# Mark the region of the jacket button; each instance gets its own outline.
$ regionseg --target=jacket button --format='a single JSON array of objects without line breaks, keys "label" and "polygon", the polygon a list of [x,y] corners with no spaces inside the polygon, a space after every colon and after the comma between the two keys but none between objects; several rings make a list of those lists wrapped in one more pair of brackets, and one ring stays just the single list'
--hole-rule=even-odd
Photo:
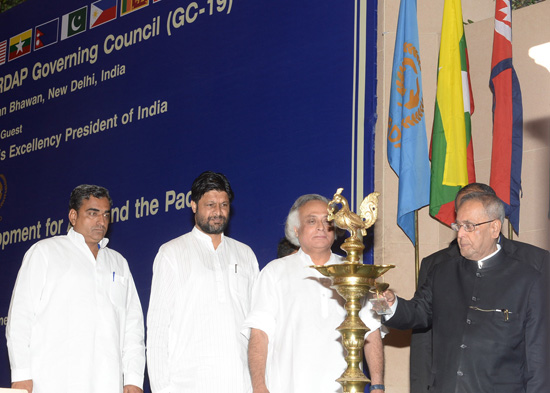
[{"label": "jacket button", "polygon": [[473,302],[478,301],[478,298],[474,296],[472,297],[472,301],[475,301]]},{"label": "jacket button", "polygon": [[467,345],[463,344],[461,344],[460,347],[462,349],[466,349],[467,347]]},{"label": "jacket button", "polygon": [[467,324],[471,324],[472,321],[469,319],[467,319],[466,322]]},{"label": "jacket button", "polygon": [[478,278],[482,276],[481,273],[477,272],[476,274],[476,278],[477,276]]},{"label": "jacket button", "polygon": [[457,371],[457,376],[463,376],[463,372],[461,371]]}]

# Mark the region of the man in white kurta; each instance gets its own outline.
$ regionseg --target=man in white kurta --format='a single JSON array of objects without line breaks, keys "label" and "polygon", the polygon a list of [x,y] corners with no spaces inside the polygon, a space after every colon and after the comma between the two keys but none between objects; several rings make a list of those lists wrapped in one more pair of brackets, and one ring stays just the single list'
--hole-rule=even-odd
[{"label": "man in white kurta", "polygon": [[148,339],[147,346],[148,367],[152,391],[156,393],[245,393],[251,390],[247,361],[247,350],[248,340],[240,334],[240,328],[249,309],[250,294],[259,270],[256,258],[249,246],[223,235],[229,215],[229,205],[233,195],[228,182],[221,174],[207,172],[196,178],[192,188],[192,207],[195,217],[196,224],[192,231],[161,246],[154,262],[151,296],[147,318]]},{"label": "man in white kurta", "polygon": [[117,252],[107,247],[108,239],[103,237],[108,225],[110,206],[108,194],[98,199],[88,195],[79,208],[71,209],[69,217],[73,226],[67,235],[42,240],[32,246],[25,255],[15,286],[10,307],[6,332],[12,375],[13,387],[20,387],[36,393],[117,393],[126,392],[141,392],[144,377],[145,357],[143,315],[140,302],[127,261]]},{"label": "man in white kurta", "polygon": [[[253,294],[252,309],[243,327],[260,329],[266,333],[269,339],[269,354],[266,367],[267,385],[271,393],[282,392],[341,392],[341,386],[335,381],[346,369],[345,352],[341,342],[341,335],[336,329],[345,319],[344,299],[331,288],[331,280],[311,267],[314,263],[308,255],[301,250],[296,254],[272,261],[262,271],[256,283]],[[380,320],[374,318],[369,302],[360,312],[360,317],[370,330],[369,334],[380,328]],[[333,253],[326,264],[343,263],[341,258]]]},{"label": "man in white kurta", "polygon": [[[331,280],[309,266],[342,263],[342,258],[330,252],[334,239],[334,231],[327,219],[327,200],[316,193],[299,197],[291,210],[286,225],[286,235],[289,240],[300,245],[299,251],[295,254],[272,261],[264,268],[254,286],[251,310],[244,323],[242,333],[246,336],[250,335],[249,356],[250,370],[255,393],[290,393],[313,392],[333,393],[341,392],[341,386],[335,381],[346,370],[345,352],[342,346],[340,333],[336,329],[343,321],[346,315],[344,307],[345,301],[331,286]],[[360,317],[370,330],[366,337],[365,354],[372,380],[371,391],[379,393],[383,390],[383,350],[380,331],[380,319],[375,317],[368,301],[360,313]]]}]

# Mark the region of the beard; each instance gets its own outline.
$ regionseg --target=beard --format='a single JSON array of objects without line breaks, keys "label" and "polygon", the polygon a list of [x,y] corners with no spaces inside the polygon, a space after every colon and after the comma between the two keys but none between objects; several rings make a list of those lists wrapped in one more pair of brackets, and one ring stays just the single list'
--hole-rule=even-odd
[{"label": "beard", "polygon": [[[207,234],[220,234],[224,232],[227,226],[228,222],[227,217],[219,215],[221,216],[209,216],[211,217],[196,216],[196,223],[199,228],[202,231]],[[216,223],[213,221],[220,220],[220,222]]]}]

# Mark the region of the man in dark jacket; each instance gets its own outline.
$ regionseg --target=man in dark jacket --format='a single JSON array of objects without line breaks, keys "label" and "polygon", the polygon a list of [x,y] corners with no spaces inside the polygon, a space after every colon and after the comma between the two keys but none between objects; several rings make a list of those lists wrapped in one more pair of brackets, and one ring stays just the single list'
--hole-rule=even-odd
[{"label": "man in dark jacket", "polygon": [[433,327],[433,361],[428,386],[429,392],[541,392],[548,388],[550,372],[548,364],[548,252],[532,246],[521,246],[502,237],[500,232],[504,216],[504,209],[501,201],[493,195],[482,193],[472,193],[463,197],[459,204],[457,219],[452,228],[458,232],[458,247],[450,247],[429,257],[430,261],[423,270],[422,283],[412,300],[396,299],[392,291],[387,291],[384,295],[396,313],[385,322],[387,326],[401,329]]},{"label": "man in dark jacket", "polygon": [[[430,326],[429,328],[415,329],[412,330],[410,349],[410,393],[429,393],[432,373],[432,330]],[[421,265],[418,277],[417,288],[422,286],[434,265],[447,260],[451,257],[456,256],[460,253],[457,241],[455,238],[447,248],[434,253],[423,259]],[[475,192],[491,194],[496,195],[495,191],[488,185],[481,183],[470,183],[459,190],[455,198],[455,210],[461,199],[464,195]],[[515,242],[518,247],[520,252],[525,248],[529,249],[533,247],[524,243]],[[501,239],[508,243],[510,242],[501,235]]]}]

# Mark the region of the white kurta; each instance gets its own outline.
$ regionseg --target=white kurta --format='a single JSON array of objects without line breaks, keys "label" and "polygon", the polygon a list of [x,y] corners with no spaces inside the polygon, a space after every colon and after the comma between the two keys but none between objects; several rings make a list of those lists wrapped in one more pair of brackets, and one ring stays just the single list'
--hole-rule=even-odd
[{"label": "white kurta", "polygon": [[[269,339],[266,369],[266,384],[271,393],[323,392],[341,392],[341,386],[335,381],[346,369],[345,352],[341,344],[341,335],[336,329],[343,321],[346,315],[343,298],[331,286],[331,280],[310,267],[313,263],[310,257],[300,249],[297,253],[271,262],[263,269],[254,287],[251,311],[245,320],[243,333],[248,336],[251,327],[265,332]],[[369,301],[360,312],[360,317],[370,330],[367,334],[381,327],[379,319],[374,316]],[[334,253],[326,265],[342,263],[342,259]]]},{"label": "white kurta", "polygon": [[224,236],[218,248],[214,249],[211,238],[195,227],[192,231],[161,246],[154,263],[151,296],[147,318],[148,339],[147,346],[148,368],[152,391],[156,393],[218,393],[245,393],[251,391],[247,359],[247,340],[239,332],[249,308],[249,301],[253,283],[259,272],[257,260],[252,250],[246,245]]},{"label": "white kurta", "polygon": [[102,239],[96,260],[86,244],[82,235],[71,229],[67,235],[42,240],[31,247],[25,255],[14,289],[10,306],[6,334],[13,381],[32,379],[34,387],[33,393],[121,393],[124,385],[130,384],[142,387],[144,374],[145,358],[143,315],[137,292],[127,262],[119,253],[106,247],[108,239]]}]

